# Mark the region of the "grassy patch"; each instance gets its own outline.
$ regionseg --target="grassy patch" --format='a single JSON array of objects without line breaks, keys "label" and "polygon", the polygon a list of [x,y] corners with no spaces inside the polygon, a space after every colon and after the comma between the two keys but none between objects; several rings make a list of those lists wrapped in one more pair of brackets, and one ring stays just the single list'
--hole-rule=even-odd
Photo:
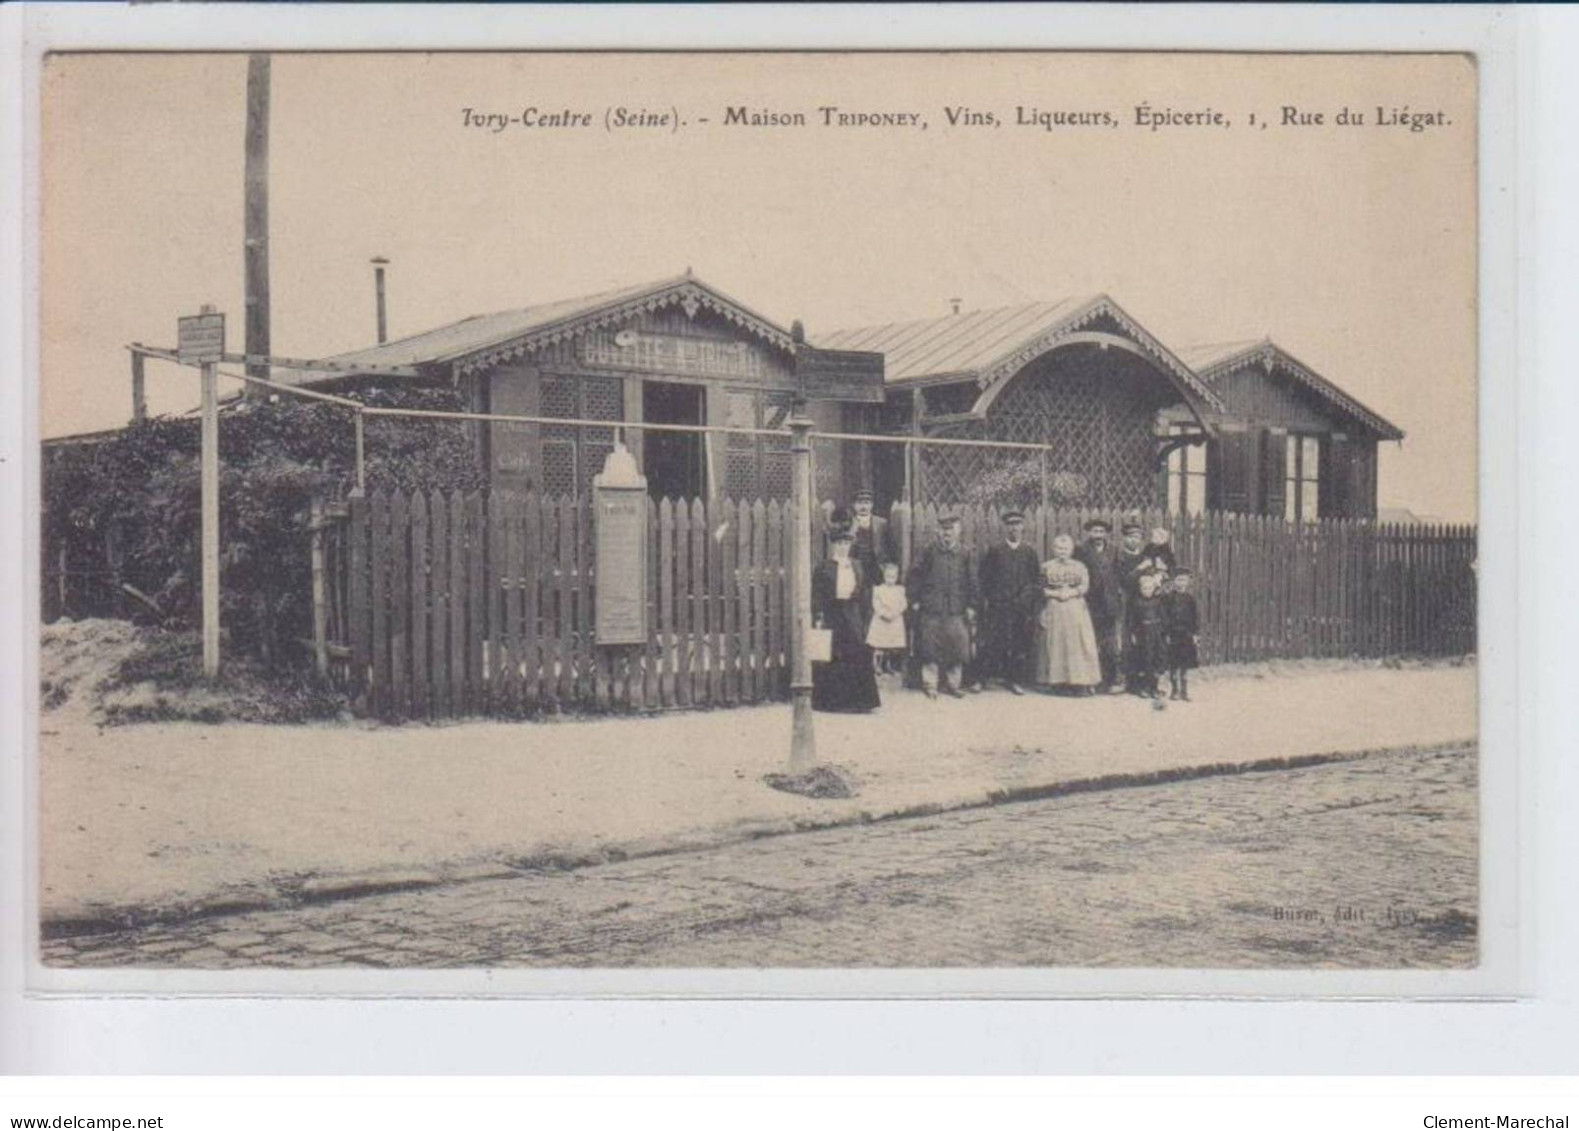
[{"label": "grassy patch", "polygon": [[348,707],[345,696],[310,670],[293,669],[271,670],[245,655],[227,655],[218,678],[211,682],[203,677],[201,639],[195,631],[176,632],[113,621],[60,622],[48,627],[43,655],[42,703],[45,709],[63,708],[69,702],[107,725],[180,721],[213,724],[235,721],[292,724],[339,717]]}]

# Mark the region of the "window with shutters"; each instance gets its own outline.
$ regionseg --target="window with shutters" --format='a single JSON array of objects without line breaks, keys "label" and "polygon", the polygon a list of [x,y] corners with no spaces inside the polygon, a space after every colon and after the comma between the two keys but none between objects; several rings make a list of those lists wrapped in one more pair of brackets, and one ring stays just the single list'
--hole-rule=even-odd
[{"label": "window with shutters", "polygon": [[[571,425],[544,425],[541,429],[541,467],[544,493],[551,496],[584,497],[590,494],[592,477],[601,471],[606,458],[614,447],[614,430]],[[623,419],[623,382],[618,378],[544,375],[541,382],[541,414],[545,417],[572,419],[619,421]]]},{"label": "window with shutters", "polygon": [[[725,448],[725,491],[729,497],[744,500],[787,498],[791,492],[791,464],[790,437],[786,429],[782,437],[727,434]],[[787,413],[782,407],[769,404],[764,393],[731,391],[725,395],[727,428],[778,429],[783,427]]]},{"label": "window with shutters", "polygon": [[[1203,444],[1190,444],[1175,449],[1169,453],[1167,463],[1167,508],[1171,513],[1192,515],[1204,512],[1207,507],[1207,450]],[[1169,429],[1174,436],[1192,433],[1198,430],[1192,425],[1174,425]]]},{"label": "window with shutters", "polygon": [[1320,515],[1320,485],[1321,441],[1317,435],[1291,433],[1285,437],[1284,480],[1284,517],[1289,522],[1315,521]]}]

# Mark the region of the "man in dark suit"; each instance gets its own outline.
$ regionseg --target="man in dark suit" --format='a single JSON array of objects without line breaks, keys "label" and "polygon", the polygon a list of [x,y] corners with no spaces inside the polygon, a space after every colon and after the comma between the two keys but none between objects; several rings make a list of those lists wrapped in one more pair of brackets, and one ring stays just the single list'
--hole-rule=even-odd
[{"label": "man in dark suit", "polygon": [[1130,609],[1139,599],[1139,578],[1146,569],[1147,562],[1145,530],[1137,513],[1133,512],[1126,516],[1121,526],[1121,541],[1115,557],[1115,571],[1119,586],[1120,600],[1119,631],[1123,649],[1119,669],[1127,686],[1134,682],[1129,679],[1131,639],[1133,635],[1127,622]]},{"label": "man in dark suit", "polygon": [[1029,678],[1030,658],[1034,639],[1040,571],[1039,555],[1024,541],[1024,516],[1016,510],[1003,513],[1005,540],[989,548],[982,560],[979,579],[982,607],[981,677],[1000,679],[1014,695],[1023,695],[1022,684]]},{"label": "man in dark suit", "polygon": [[964,666],[970,658],[970,626],[974,620],[978,600],[974,565],[960,541],[960,519],[949,515],[939,521],[938,541],[924,549],[911,568],[906,583],[909,599],[917,611],[918,654],[922,662],[922,687],[929,699],[936,699],[940,688],[954,698],[961,698]]},{"label": "man in dark suit", "polygon": [[1085,566],[1090,577],[1086,601],[1097,639],[1102,681],[1099,692],[1122,693],[1122,644],[1123,584],[1118,571],[1117,556],[1109,543],[1111,526],[1105,519],[1093,518],[1084,523],[1085,539],[1073,555]]},{"label": "man in dark suit", "polygon": [[872,490],[860,489],[852,496],[850,529],[853,537],[851,557],[862,563],[867,578],[875,584],[881,582],[882,576],[881,566],[886,562],[898,562],[898,549],[892,544],[887,520],[874,513],[874,498]]}]

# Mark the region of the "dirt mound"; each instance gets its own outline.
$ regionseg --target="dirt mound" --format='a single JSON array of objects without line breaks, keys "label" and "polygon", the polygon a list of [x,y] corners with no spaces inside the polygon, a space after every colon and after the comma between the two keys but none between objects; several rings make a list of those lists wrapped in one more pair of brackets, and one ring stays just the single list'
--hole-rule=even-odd
[{"label": "dirt mound", "polygon": [[842,799],[857,796],[856,779],[846,768],[824,764],[800,774],[771,773],[764,776],[763,781],[774,789],[816,799]]},{"label": "dirt mound", "polygon": [[345,708],[343,697],[304,672],[266,672],[245,657],[227,658],[219,679],[210,683],[202,677],[200,640],[196,632],[175,632],[109,619],[61,620],[45,626],[41,634],[40,668],[42,709],[48,715],[69,716],[100,725],[163,721],[226,722],[297,722],[338,716]]}]

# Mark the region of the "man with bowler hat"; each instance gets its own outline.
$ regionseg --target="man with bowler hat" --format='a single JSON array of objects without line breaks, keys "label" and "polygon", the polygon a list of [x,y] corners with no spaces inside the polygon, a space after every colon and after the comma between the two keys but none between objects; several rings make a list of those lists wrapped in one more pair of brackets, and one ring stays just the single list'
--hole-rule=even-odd
[{"label": "man with bowler hat", "polygon": [[906,582],[910,601],[917,610],[918,650],[922,666],[923,689],[929,699],[936,699],[940,688],[951,697],[962,698],[963,667],[970,658],[970,624],[974,620],[978,599],[974,566],[961,542],[959,517],[946,516],[939,520],[938,540],[924,549],[913,565]]},{"label": "man with bowler hat", "polygon": [[1111,526],[1106,519],[1092,518],[1084,523],[1085,539],[1075,552],[1074,557],[1085,565],[1090,580],[1086,601],[1097,639],[1102,681],[1099,692],[1122,693],[1122,617],[1124,596],[1115,553],[1109,542]]},{"label": "man with bowler hat", "polygon": [[1023,695],[1022,684],[1029,678],[1030,658],[1035,634],[1037,607],[1041,593],[1039,556],[1024,540],[1024,515],[1012,509],[1003,513],[1004,540],[990,548],[983,557],[979,580],[982,609],[983,635],[980,658],[982,678],[998,677],[1013,694]]}]

